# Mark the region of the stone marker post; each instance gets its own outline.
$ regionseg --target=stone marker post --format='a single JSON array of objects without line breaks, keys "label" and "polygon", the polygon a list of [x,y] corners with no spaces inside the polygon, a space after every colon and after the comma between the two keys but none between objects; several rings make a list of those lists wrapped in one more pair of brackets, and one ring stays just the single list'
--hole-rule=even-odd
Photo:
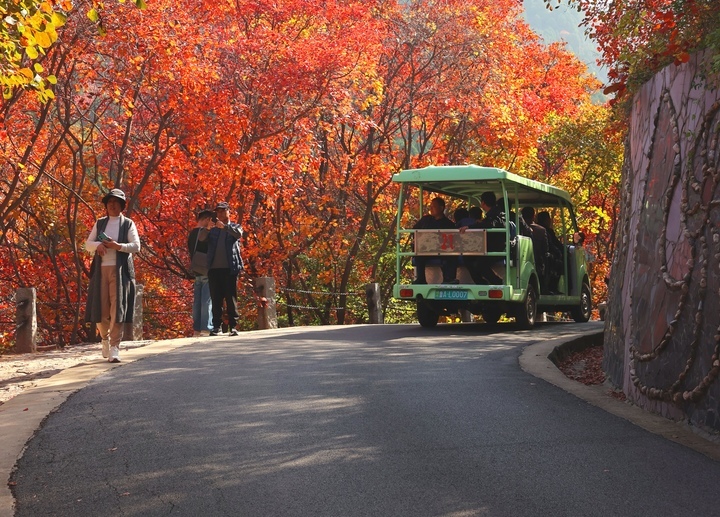
[{"label": "stone marker post", "polygon": [[125,322],[123,330],[123,341],[138,341],[143,339],[143,298],[144,290],[143,285],[136,285],[133,320],[132,322]]},{"label": "stone marker post", "polygon": [[369,322],[372,324],[383,324],[383,318],[379,283],[366,284],[365,290],[367,301],[369,316]]},{"label": "stone marker post", "polygon": [[36,309],[36,288],[19,288],[16,293],[16,350],[21,353],[33,353],[37,351],[36,344],[37,332]]},{"label": "stone marker post", "polygon": [[258,329],[273,329],[277,328],[276,298],[274,277],[259,277],[254,280],[254,289],[257,296],[258,306]]}]

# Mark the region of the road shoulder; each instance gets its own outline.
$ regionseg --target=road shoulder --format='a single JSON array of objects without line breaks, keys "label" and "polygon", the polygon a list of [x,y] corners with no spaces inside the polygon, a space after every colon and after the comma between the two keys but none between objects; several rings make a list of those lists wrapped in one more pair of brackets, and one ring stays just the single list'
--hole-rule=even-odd
[{"label": "road shoulder", "polygon": [[23,453],[26,445],[32,438],[46,417],[58,408],[70,395],[86,386],[91,380],[113,368],[197,342],[200,338],[185,338],[155,342],[138,348],[123,350],[121,363],[109,363],[103,359],[98,359],[88,364],[83,364],[66,369],[50,377],[38,380],[34,387],[28,389],[0,405],[0,434],[4,443],[0,450],[0,475],[5,479],[0,486],[0,516],[12,516],[14,512],[14,500],[9,484],[9,480],[16,463]]},{"label": "road shoulder", "polygon": [[569,347],[581,337],[595,338],[602,336],[602,331],[594,330],[572,336],[568,336],[527,346],[519,358],[521,369],[556,386],[601,409],[626,420],[648,431],[701,453],[716,461],[720,461],[720,445],[696,433],[684,422],[676,422],[649,412],[629,402],[612,397],[607,386],[599,385],[589,386],[568,378],[556,366],[550,358],[554,355],[562,355],[563,347]]}]

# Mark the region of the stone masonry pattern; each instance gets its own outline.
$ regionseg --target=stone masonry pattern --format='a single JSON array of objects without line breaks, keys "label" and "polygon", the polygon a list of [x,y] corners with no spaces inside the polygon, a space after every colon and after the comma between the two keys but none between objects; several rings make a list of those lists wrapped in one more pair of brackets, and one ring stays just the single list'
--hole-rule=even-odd
[{"label": "stone masonry pattern", "polygon": [[703,54],[697,54],[685,65],[667,67],[646,84],[634,99],[623,173],[621,218],[618,222],[618,252],[613,260],[606,320],[604,368],[611,382],[622,388],[629,399],[642,407],[676,420],[686,419],[693,425],[715,433],[720,432],[720,250],[720,94],[716,78],[708,74]]}]

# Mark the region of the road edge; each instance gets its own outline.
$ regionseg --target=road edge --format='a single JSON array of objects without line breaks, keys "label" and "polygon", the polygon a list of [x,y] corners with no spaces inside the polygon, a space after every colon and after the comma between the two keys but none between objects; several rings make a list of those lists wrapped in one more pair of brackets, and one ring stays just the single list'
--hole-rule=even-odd
[{"label": "road edge", "polygon": [[68,368],[50,377],[38,381],[36,386],[29,389],[0,405],[0,435],[4,444],[0,451],[0,475],[5,479],[0,486],[0,516],[11,517],[15,511],[15,502],[10,485],[10,480],[16,464],[24,453],[26,446],[40,428],[43,421],[74,393],[84,387],[95,378],[111,369],[197,342],[200,338],[182,338],[170,340],[153,342],[144,346],[122,350],[121,363],[110,363],[104,359],[100,359]]},{"label": "road edge", "polygon": [[685,421],[677,422],[647,411],[627,401],[622,401],[610,395],[610,387],[603,385],[589,386],[573,380],[564,375],[553,361],[577,350],[602,343],[603,330],[594,330],[528,345],[523,351],[519,359],[521,369],[529,374],[546,381],[583,400],[607,412],[624,419],[652,433],[694,450],[716,461],[720,461],[720,444],[714,442],[693,431]]}]

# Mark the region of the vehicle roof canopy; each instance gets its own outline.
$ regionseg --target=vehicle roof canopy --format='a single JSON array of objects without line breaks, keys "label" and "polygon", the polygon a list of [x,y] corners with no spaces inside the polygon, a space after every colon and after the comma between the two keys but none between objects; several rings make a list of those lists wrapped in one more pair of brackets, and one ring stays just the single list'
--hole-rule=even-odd
[{"label": "vehicle roof canopy", "polygon": [[486,191],[492,191],[499,195],[502,191],[502,185],[503,181],[511,197],[517,188],[518,203],[522,205],[558,205],[558,197],[571,205],[570,195],[565,191],[550,185],[522,177],[499,168],[485,167],[474,165],[455,165],[451,166],[429,166],[424,168],[404,170],[392,177],[393,182],[414,185],[428,191],[455,197],[468,198],[479,200],[481,194]]}]

